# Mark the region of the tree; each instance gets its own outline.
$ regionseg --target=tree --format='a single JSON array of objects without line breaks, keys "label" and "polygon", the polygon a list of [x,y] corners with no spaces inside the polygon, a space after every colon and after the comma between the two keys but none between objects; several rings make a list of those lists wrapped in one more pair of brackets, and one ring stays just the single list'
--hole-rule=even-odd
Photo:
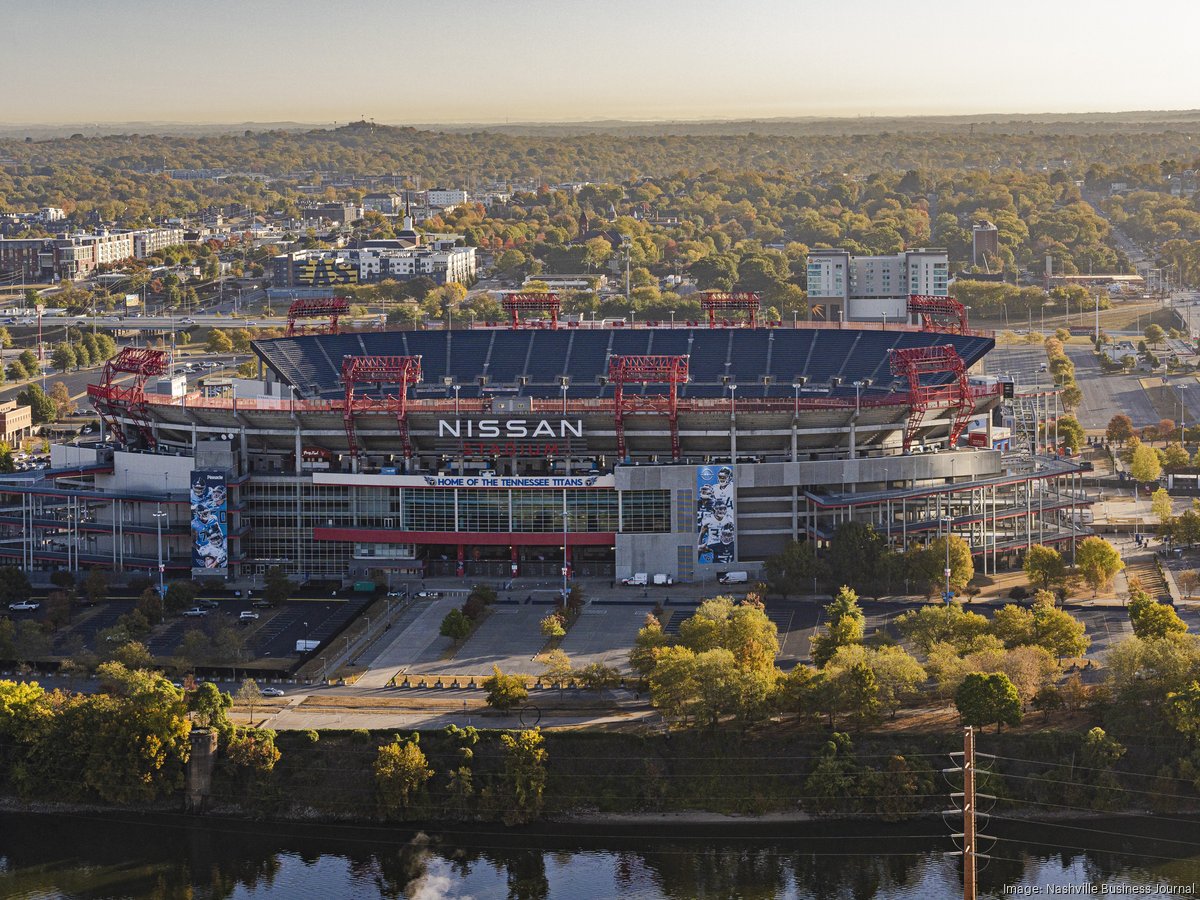
[{"label": "tree", "polygon": [[442,637],[447,637],[454,641],[462,641],[471,631],[471,621],[461,609],[452,609],[446,615],[438,632]]},{"label": "tree", "polygon": [[174,581],[168,585],[164,599],[164,609],[169,612],[176,613],[189,608],[194,604],[197,592],[194,584],[189,581]]},{"label": "tree", "polygon": [[261,701],[263,696],[261,690],[254,679],[250,678],[245,678],[239,688],[236,699],[240,702],[249,706],[249,715],[248,722],[253,724],[253,710],[255,705]]},{"label": "tree", "polygon": [[148,648],[143,643],[136,641],[131,641],[121,645],[113,654],[113,659],[130,670],[150,668],[153,662],[153,658]]},{"label": "tree", "polygon": [[573,672],[572,664],[567,654],[560,649],[554,649],[545,658],[546,669],[542,677],[553,686],[559,689],[561,695],[566,685],[570,682]]},{"label": "tree", "polygon": [[228,733],[232,726],[228,719],[228,711],[232,705],[232,697],[226,692],[221,692],[213,682],[203,682],[190,692],[188,699],[188,708],[194,714],[198,725],[215,729],[221,733]]},{"label": "tree", "polygon": [[1155,490],[1151,496],[1151,509],[1154,515],[1158,518],[1160,525],[1166,525],[1170,520],[1172,516],[1172,501],[1167,489],[1160,487]]},{"label": "tree", "polygon": [[484,680],[483,687],[487,692],[486,701],[489,706],[499,710],[506,711],[517,705],[525,702],[528,697],[528,690],[523,678],[518,675],[505,675],[498,666],[493,665],[493,675]]},{"label": "tree", "polygon": [[146,621],[149,626],[155,626],[161,623],[164,617],[164,602],[156,587],[148,587],[142,592],[137,601],[136,610]]},{"label": "tree", "polygon": [[1148,325],[1144,332],[1145,339],[1151,346],[1156,346],[1164,340],[1166,336],[1164,329],[1158,325],[1153,323]]},{"label": "tree", "polygon": [[414,732],[408,739],[402,740],[397,736],[392,742],[378,747],[374,768],[375,781],[381,807],[387,815],[396,815],[406,811],[412,798],[435,773],[429,766],[427,758],[419,746],[419,734]]},{"label": "tree", "polygon": [[996,722],[998,733],[1004,724],[1015,726],[1021,722],[1022,716],[1021,702],[1016,688],[1008,676],[1002,673],[985,674],[976,672],[967,674],[955,694],[955,704],[964,723],[969,725],[984,726]]},{"label": "tree", "polygon": [[1153,448],[1145,444],[1140,444],[1134,448],[1130,464],[1130,475],[1139,483],[1146,484],[1156,481],[1161,473],[1161,465],[1157,454]]},{"label": "tree", "polygon": [[563,616],[559,613],[553,612],[544,617],[540,622],[540,629],[543,636],[548,639],[556,639],[566,636],[566,632]]},{"label": "tree", "polygon": [[1082,656],[1090,645],[1090,639],[1086,635],[1085,626],[1064,610],[1055,608],[1052,597],[1045,597],[1035,603],[1032,611],[1034,620],[1033,627],[1033,641],[1058,658]]},{"label": "tree", "polygon": [[834,655],[839,647],[862,642],[865,630],[865,618],[858,604],[858,596],[852,588],[844,585],[831,602],[825,608],[828,620],[825,633],[816,635],[811,639],[811,657],[818,666],[824,666]]},{"label": "tree", "polygon": [[1094,596],[1109,585],[1116,574],[1126,567],[1116,548],[1106,540],[1097,536],[1090,536],[1082,541],[1076,549],[1076,564],[1088,585],[1092,587]]},{"label": "tree", "polygon": [[55,405],[38,384],[28,384],[17,396],[18,402],[31,408],[31,416],[35,424],[45,423],[54,419],[56,412]]},{"label": "tree", "polygon": [[49,398],[55,404],[56,412],[55,419],[73,415],[76,410],[76,406],[65,383],[61,381],[56,381],[51,386]]},{"label": "tree", "polygon": [[1117,443],[1122,446],[1134,436],[1134,432],[1131,418],[1124,414],[1116,414],[1110,419],[1105,434],[1107,442]]},{"label": "tree", "polygon": [[31,377],[37,374],[40,369],[40,362],[38,356],[32,350],[26,349],[20,353],[17,360],[26,373]]},{"label": "tree", "polygon": [[764,564],[764,572],[771,590],[786,599],[792,593],[805,591],[811,587],[814,579],[823,576],[824,567],[815,555],[811,542],[788,542],[780,553],[767,558]]},{"label": "tree", "polygon": [[233,342],[223,329],[217,328],[212,328],[209,333],[206,345],[207,352],[216,354],[233,352],[234,347]]},{"label": "tree", "polygon": [[1057,433],[1059,442],[1069,454],[1076,454],[1085,441],[1085,433],[1078,420],[1073,417],[1066,416],[1058,419],[1057,426]]},{"label": "tree", "polygon": [[919,607],[905,612],[896,618],[895,623],[902,636],[911,642],[921,652],[929,656],[936,644],[946,644],[952,647],[955,655],[967,652],[981,636],[987,633],[989,626],[987,618],[977,613],[965,611],[962,606],[955,603]]},{"label": "tree", "polygon": [[506,804],[505,824],[510,826],[530,821],[540,815],[543,804],[543,796],[547,778],[546,764],[549,755],[544,746],[544,740],[540,728],[501,734],[501,742],[504,752],[503,774],[510,803]]},{"label": "tree", "polygon": [[884,541],[870,525],[855,521],[848,521],[841,524],[834,533],[827,554],[827,561],[833,577],[839,582],[866,593],[880,588],[880,563],[884,553]]},{"label": "tree", "polygon": [[605,665],[599,662],[593,662],[574,672],[574,678],[580,686],[588,690],[600,691],[618,686],[621,680],[620,672],[616,669]]},{"label": "tree", "polygon": [[11,473],[16,471],[16,464],[13,453],[12,447],[6,442],[0,442],[0,473]]},{"label": "tree", "polygon": [[899,646],[889,646],[873,649],[858,645],[851,645],[840,648],[824,669],[826,676],[836,678],[838,674],[860,664],[870,668],[876,688],[875,695],[878,704],[890,710],[893,717],[904,701],[917,695],[920,687],[927,677],[925,670],[913,656]]},{"label": "tree", "polygon": [[1200,571],[1194,570],[1185,570],[1179,574],[1176,579],[1179,586],[1183,591],[1186,599],[1190,600],[1193,596],[1197,587],[1200,586]]},{"label": "tree", "polygon": [[96,567],[88,570],[83,582],[83,591],[89,603],[94,605],[105,602],[109,595],[111,572],[101,567]]},{"label": "tree", "polygon": [[994,613],[990,626],[990,632],[1001,641],[1006,648],[1010,648],[1034,643],[1034,616],[1032,611],[1013,604],[1007,604]]},{"label": "tree", "polygon": [[64,342],[57,345],[52,353],[51,360],[52,366],[62,372],[65,372],[76,367],[78,361],[77,354],[70,344]]},{"label": "tree", "polygon": [[949,542],[950,578],[950,589],[955,592],[961,592],[974,577],[974,567],[969,545],[962,537],[953,535],[940,537],[931,542],[929,549],[931,557],[937,559],[944,572],[947,546],[947,538]]},{"label": "tree", "polygon": [[291,595],[293,587],[291,582],[281,566],[270,566],[264,574],[264,600],[276,607],[288,599]]},{"label": "tree", "polygon": [[1051,585],[1059,583],[1066,578],[1066,566],[1059,552],[1050,547],[1038,543],[1028,549],[1023,566],[1024,571],[1031,583],[1039,584],[1043,589],[1049,589]]},{"label": "tree", "polygon": [[6,606],[11,603],[23,601],[29,599],[32,589],[29,579],[22,570],[14,566],[1,566],[0,571],[0,605]]},{"label": "tree", "polygon": [[1151,640],[1164,638],[1172,634],[1181,634],[1187,632],[1188,627],[1171,606],[1163,604],[1141,591],[1136,591],[1128,607],[1129,617],[1135,636],[1144,640]]},{"label": "tree", "polygon": [[649,676],[656,664],[655,654],[657,650],[668,645],[669,641],[663,630],[659,619],[652,613],[647,613],[643,626],[638,632],[633,647],[630,652],[630,666],[643,677]]}]

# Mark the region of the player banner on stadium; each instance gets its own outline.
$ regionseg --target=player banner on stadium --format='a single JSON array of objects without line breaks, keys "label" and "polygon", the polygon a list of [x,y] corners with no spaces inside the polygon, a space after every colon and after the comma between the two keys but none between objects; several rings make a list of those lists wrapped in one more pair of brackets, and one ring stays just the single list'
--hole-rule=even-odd
[{"label": "player banner on stadium", "polygon": [[735,477],[733,468],[729,466],[701,466],[697,468],[697,498],[698,564],[727,564],[736,561]]},{"label": "player banner on stadium", "polygon": [[193,575],[227,575],[228,568],[227,484],[224,470],[195,470],[191,474],[190,487],[191,525],[193,541],[192,556]]}]

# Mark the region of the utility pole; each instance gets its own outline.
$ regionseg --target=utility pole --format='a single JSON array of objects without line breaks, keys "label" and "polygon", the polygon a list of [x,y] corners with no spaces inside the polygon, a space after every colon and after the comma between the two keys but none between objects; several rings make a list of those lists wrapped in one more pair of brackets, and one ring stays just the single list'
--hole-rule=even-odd
[{"label": "utility pole", "polygon": [[945,769],[943,773],[961,773],[963,778],[963,791],[950,794],[951,800],[963,799],[961,809],[953,808],[945,811],[945,815],[961,813],[963,817],[963,832],[950,835],[954,839],[962,839],[961,851],[949,855],[963,855],[963,900],[977,900],[977,864],[979,858],[988,859],[988,855],[978,851],[978,841],[985,836],[977,831],[978,801],[981,797],[995,801],[995,796],[976,793],[977,756],[975,745],[975,731],[971,725],[964,729],[964,750],[960,753],[950,753],[951,757],[963,756],[962,765]]},{"label": "utility pole", "polygon": [[964,833],[963,842],[963,896],[964,900],[976,900],[976,807],[975,774],[976,770],[975,747],[975,734],[972,726],[967,726],[964,731],[963,781],[964,785],[963,798]]}]

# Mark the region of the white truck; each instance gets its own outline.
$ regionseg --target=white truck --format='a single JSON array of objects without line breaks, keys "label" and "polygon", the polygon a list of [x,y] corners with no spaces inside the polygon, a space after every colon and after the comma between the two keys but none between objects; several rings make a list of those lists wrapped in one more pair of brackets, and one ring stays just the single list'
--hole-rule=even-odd
[{"label": "white truck", "polygon": [[622,584],[628,586],[647,586],[649,582],[649,578],[648,573],[640,572],[622,579]]},{"label": "white truck", "polygon": [[657,586],[670,586],[674,584],[673,579],[669,574],[658,573],[653,575],[653,584]]},{"label": "white truck", "polygon": [[320,646],[320,641],[314,640],[301,639],[296,641],[295,648],[295,653],[307,653],[315,650]]},{"label": "white truck", "polygon": [[749,579],[749,573],[744,571],[731,571],[719,575],[718,578],[719,583],[727,585],[730,584],[740,584],[747,583]]}]

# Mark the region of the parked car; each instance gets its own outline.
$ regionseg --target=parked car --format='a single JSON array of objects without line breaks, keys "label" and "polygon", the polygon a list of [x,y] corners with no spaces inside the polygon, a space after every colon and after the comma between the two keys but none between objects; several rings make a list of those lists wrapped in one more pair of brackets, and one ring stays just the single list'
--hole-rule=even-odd
[{"label": "parked car", "polygon": [[182,615],[186,617],[200,617],[207,616],[209,610],[199,607],[194,607],[184,611]]},{"label": "parked car", "polygon": [[260,692],[263,697],[281,697],[285,696],[285,692],[279,688],[271,687],[265,687],[260,689]]},{"label": "parked car", "polygon": [[40,609],[40,603],[32,600],[28,600],[11,603],[9,604],[8,609],[15,611],[30,611]]},{"label": "parked car", "polygon": [[203,598],[205,599],[199,599],[194,602],[197,607],[208,609],[217,609],[220,607],[220,603],[213,599]]},{"label": "parked car", "polygon": [[239,615],[239,621],[252,621],[257,620],[261,617],[259,613],[252,611],[242,611]]},{"label": "parked car", "polygon": [[252,602],[251,606],[255,608],[264,609],[268,609],[272,607],[272,603],[265,599],[260,599]]},{"label": "parked car", "polygon": [[421,591],[416,594],[418,599],[439,599],[443,595],[438,591]]}]

